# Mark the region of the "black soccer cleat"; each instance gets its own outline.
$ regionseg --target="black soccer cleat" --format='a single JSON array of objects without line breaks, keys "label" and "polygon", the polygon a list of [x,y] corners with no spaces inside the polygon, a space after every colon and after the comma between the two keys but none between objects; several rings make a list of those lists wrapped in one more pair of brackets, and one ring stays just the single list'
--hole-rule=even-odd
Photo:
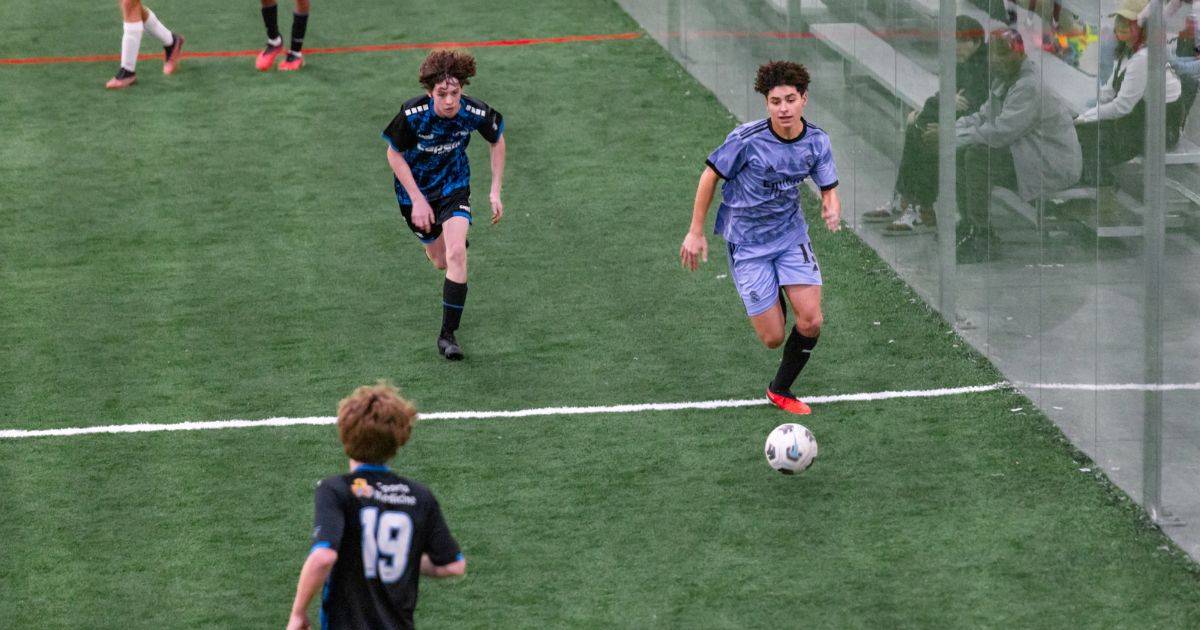
[{"label": "black soccer cleat", "polygon": [[446,335],[439,337],[437,344],[439,353],[448,360],[455,361],[463,360],[464,355],[461,349],[452,335]]}]

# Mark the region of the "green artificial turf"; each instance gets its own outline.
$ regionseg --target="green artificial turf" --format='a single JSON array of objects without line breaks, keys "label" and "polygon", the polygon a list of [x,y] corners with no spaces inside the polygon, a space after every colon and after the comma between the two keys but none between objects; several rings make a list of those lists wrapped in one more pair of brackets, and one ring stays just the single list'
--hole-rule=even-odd
[{"label": "green artificial turf", "polygon": [[[0,65],[0,430],[330,414],[353,386],[390,378],[428,412],[758,398],[779,357],[758,345],[728,277],[720,239],[709,237],[711,260],[693,275],[679,269],[678,254],[703,160],[737,122],[647,36],[635,39],[475,49],[480,73],[468,90],[505,114],[508,149],[504,221],[487,226],[487,152],[480,138],[472,145],[477,223],[471,232],[470,295],[461,334],[468,360],[453,365],[436,357],[441,281],[398,215],[380,133],[404,100],[420,92],[414,74],[425,50],[313,54],[300,74],[254,73],[251,57],[185,58],[178,75],[163,78],[158,60],[141,61],[138,86],[117,94],[102,89],[116,62]],[[1197,567],[1163,537],[1128,498],[1082,468],[1089,464],[1042,415],[1011,391],[948,397],[820,404],[804,423],[816,433],[822,453],[814,469],[794,479],[775,474],[762,459],[762,441],[774,425],[794,419],[766,406],[716,410],[422,422],[394,466],[433,487],[470,564],[465,580],[423,583],[417,623],[434,628],[1087,627],[1185,628],[1200,625]],[[318,426],[0,440],[0,628],[255,628],[283,626],[308,543],[313,483],[345,467],[332,427]],[[817,220],[812,230],[826,282],[824,333],[797,390],[806,396],[997,383],[1001,378],[851,233],[828,234]],[[314,3],[307,45],[323,47],[629,33],[638,27],[611,2]],[[57,2],[4,4],[0,58],[115,54],[121,36],[116,7]],[[251,50],[261,45],[261,25],[253,2],[230,14],[201,3],[166,0],[152,6],[166,24],[187,35],[189,52]]]}]

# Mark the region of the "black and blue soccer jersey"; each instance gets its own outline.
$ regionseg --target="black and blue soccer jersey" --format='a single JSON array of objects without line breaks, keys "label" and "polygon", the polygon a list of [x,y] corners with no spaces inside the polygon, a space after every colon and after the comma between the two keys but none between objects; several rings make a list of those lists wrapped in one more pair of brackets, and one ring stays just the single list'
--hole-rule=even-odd
[{"label": "black and blue soccer jersey", "polygon": [[[504,125],[502,115],[482,101],[464,95],[457,115],[452,118],[443,118],[435,113],[431,96],[426,95],[408,100],[381,135],[406,160],[423,195],[430,200],[439,199],[454,191],[469,187],[470,170],[466,151],[472,131],[477,131],[490,143],[494,144],[500,140]],[[398,179],[393,177],[396,194],[401,205],[411,205],[411,200]]]},{"label": "black and blue soccer jersey", "polygon": [[446,565],[462,557],[457,543],[451,534],[431,490],[416,482],[400,477],[382,465],[361,465],[351,473],[326,478],[318,484],[315,494],[315,526],[313,534],[313,549],[328,547],[338,552],[337,560],[325,585],[321,611],[322,629],[386,628],[407,629],[413,627],[413,614],[417,601],[421,555],[428,554],[435,565]]}]

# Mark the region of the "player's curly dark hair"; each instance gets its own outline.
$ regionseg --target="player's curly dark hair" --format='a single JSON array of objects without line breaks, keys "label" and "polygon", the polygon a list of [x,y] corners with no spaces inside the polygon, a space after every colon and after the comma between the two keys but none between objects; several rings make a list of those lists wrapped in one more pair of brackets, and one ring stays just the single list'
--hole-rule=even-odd
[{"label": "player's curly dark hair", "polygon": [[803,65],[793,62],[778,60],[773,60],[760,66],[757,73],[755,84],[755,91],[765,96],[774,88],[780,86],[794,86],[801,95],[806,94],[810,80],[809,72]]},{"label": "player's curly dark hair", "polygon": [[461,86],[465,87],[469,82],[469,78],[476,74],[476,66],[474,57],[470,53],[450,50],[435,50],[428,55],[421,65],[419,71],[419,81],[427,89],[431,90],[438,84],[449,78],[455,78]]},{"label": "player's curly dark hair", "polygon": [[396,451],[408,441],[417,415],[415,406],[400,396],[397,390],[387,382],[381,381],[373,386],[363,386],[356,388],[350,396],[339,402],[337,417],[337,426],[346,455],[359,462],[381,465],[395,455]]}]

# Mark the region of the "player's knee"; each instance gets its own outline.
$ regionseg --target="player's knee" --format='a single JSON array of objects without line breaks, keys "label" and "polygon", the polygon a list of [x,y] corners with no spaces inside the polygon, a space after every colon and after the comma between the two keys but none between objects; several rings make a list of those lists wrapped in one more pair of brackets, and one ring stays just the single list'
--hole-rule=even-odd
[{"label": "player's knee", "polygon": [[464,267],[467,259],[467,255],[465,246],[455,245],[452,246],[448,244],[446,248],[446,264],[451,266],[460,267]]},{"label": "player's knee", "polygon": [[818,336],[823,324],[823,317],[819,314],[814,316],[804,317],[798,317],[795,326],[800,333],[808,337],[814,337]]},{"label": "player's knee", "polygon": [[782,331],[768,331],[766,332],[760,332],[759,335],[760,341],[769,349],[775,349],[782,345],[785,339]]}]

